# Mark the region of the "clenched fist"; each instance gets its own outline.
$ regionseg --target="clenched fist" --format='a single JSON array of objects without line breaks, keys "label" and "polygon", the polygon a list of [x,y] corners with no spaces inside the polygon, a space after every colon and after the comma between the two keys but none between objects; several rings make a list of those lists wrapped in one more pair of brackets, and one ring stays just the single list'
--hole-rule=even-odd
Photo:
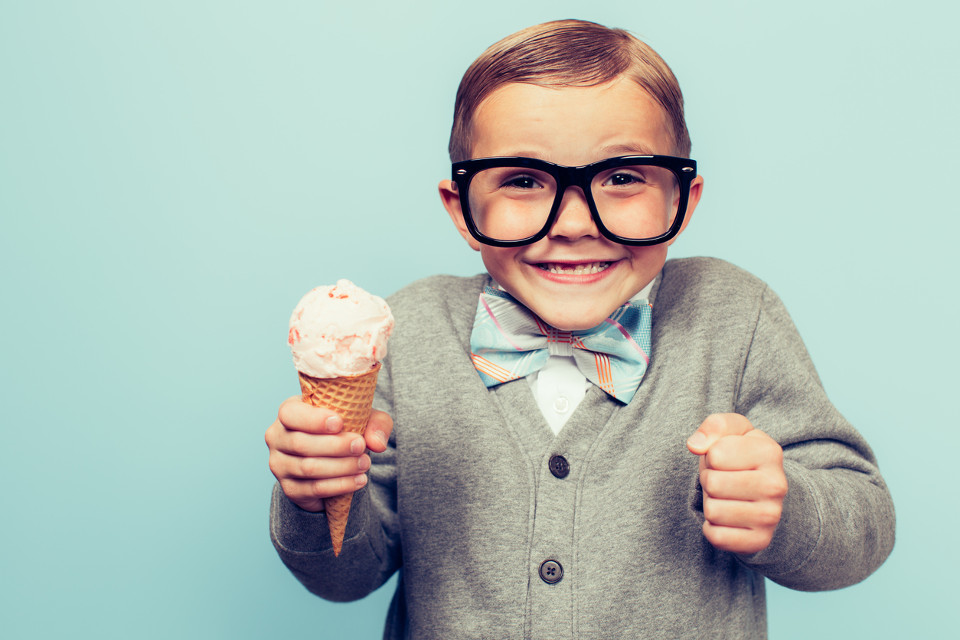
[{"label": "clenched fist", "polygon": [[754,428],[748,419],[742,415],[730,413],[709,415],[686,443],[691,453],[700,456],[699,479],[703,492],[704,536],[715,548],[741,554],[751,554],[765,549],[770,543],[781,518],[783,500],[788,490],[787,481],[783,468],[783,452],[778,443],[765,433]]}]

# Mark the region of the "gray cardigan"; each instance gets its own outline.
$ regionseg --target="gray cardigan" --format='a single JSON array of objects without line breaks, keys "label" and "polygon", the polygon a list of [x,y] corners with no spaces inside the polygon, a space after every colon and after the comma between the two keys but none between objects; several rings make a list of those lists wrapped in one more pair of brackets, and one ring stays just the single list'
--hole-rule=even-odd
[{"label": "gray cardigan", "polygon": [[[764,576],[796,590],[836,589],[863,580],[885,560],[894,542],[894,508],[868,445],[829,402],[797,332],[778,298],[758,279],[718,259],[668,260],[653,291],[653,347],[649,370],[632,402],[624,407],[593,386],[558,436],[547,427],[525,380],[486,389],[470,362],[469,341],[478,295],[489,277],[436,276],[410,285],[388,300],[398,321],[380,379],[376,406],[394,416],[395,428],[388,451],[375,457],[368,487],[356,493],[341,557],[333,557],[324,514],[303,512],[274,489],[270,531],[281,560],[312,593],[335,601],[363,598],[401,568],[401,578],[388,615],[384,638],[766,638]],[[697,458],[686,451],[685,442],[708,413],[740,412],[783,445],[789,489],[779,527],[769,548],[744,557],[716,550],[703,537]],[[559,478],[550,469],[555,455],[566,458],[568,474]]]}]

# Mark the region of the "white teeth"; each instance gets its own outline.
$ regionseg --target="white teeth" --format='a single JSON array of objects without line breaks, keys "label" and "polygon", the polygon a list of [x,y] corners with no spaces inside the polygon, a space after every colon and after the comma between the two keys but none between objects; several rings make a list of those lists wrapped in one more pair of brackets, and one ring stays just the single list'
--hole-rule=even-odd
[{"label": "white teeth", "polygon": [[556,274],[579,275],[596,274],[608,268],[610,264],[609,262],[597,262],[593,263],[589,263],[573,265],[569,265],[553,263],[543,263],[537,266],[543,270]]}]

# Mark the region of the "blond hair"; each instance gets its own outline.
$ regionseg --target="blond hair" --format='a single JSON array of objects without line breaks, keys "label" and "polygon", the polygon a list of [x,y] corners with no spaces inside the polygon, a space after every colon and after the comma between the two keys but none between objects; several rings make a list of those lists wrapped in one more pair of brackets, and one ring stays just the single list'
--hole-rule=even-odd
[{"label": "blond hair", "polygon": [[663,108],[671,125],[676,155],[689,157],[691,144],[683,113],[683,98],[678,82],[667,64],[653,49],[626,31],[579,20],[560,20],[533,26],[514,33],[489,47],[465,72],[457,92],[453,124],[448,149],[452,162],[470,159],[472,146],[472,119],[481,102],[498,88],[509,83],[526,83],[547,86],[592,86],[602,84],[624,75],[636,82]]}]

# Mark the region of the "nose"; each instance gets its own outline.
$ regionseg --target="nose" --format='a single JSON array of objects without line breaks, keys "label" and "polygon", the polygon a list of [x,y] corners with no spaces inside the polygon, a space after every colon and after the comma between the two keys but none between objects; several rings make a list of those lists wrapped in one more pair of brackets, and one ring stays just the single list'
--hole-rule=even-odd
[{"label": "nose", "polygon": [[548,234],[549,238],[563,238],[569,240],[574,240],[585,237],[597,238],[601,235],[592,217],[590,209],[583,191],[578,187],[570,186],[566,190],[562,198],[556,219]]}]

